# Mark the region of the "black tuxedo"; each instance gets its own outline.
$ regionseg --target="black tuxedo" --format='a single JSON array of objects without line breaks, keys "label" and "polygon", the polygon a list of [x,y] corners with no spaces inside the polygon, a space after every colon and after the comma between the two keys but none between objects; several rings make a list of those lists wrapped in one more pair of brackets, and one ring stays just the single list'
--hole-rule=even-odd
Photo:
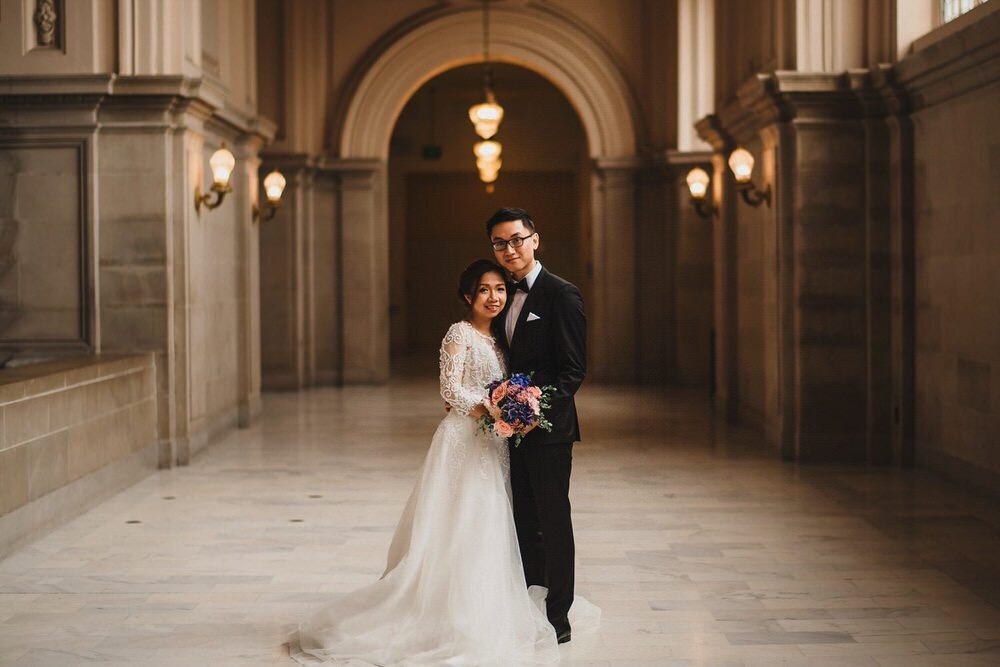
[{"label": "black tuxedo", "polygon": [[[580,439],[578,421],[574,395],[582,383],[586,372],[586,323],[581,295],[576,286],[542,268],[529,292],[520,312],[512,341],[508,344],[505,329],[507,308],[492,323],[494,336],[506,353],[509,373],[533,373],[533,383],[539,386],[551,385],[556,387],[547,416],[552,425],[552,431],[536,429],[523,439],[522,445],[575,442]],[[513,300],[514,290],[508,290],[508,309]],[[531,314],[539,318],[528,321]]]},{"label": "black tuxedo", "polygon": [[[583,381],[586,371],[586,323],[581,295],[576,286],[541,268],[520,312],[512,340],[508,343],[505,331],[507,308],[492,323],[494,336],[505,352],[509,373],[533,373],[533,383],[539,386],[552,385],[556,388],[546,415],[552,425],[551,432],[536,428],[523,439],[519,447],[511,447],[511,477],[514,516],[527,585],[542,585],[550,589],[546,600],[548,616],[558,632],[569,627],[567,615],[573,601],[575,553],[569,493],[573,443],[580,438],[574,395]],[[516,292],[508,287],[508,309]]]}]

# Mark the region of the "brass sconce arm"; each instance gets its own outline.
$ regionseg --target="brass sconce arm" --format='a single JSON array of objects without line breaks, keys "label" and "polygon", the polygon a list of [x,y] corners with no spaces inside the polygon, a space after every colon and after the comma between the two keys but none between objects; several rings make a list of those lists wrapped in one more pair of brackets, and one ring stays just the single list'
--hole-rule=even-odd
[{"label": "brass sconce arm", "polygon": [[[195,195],[195,204],[196,212],[200,212],[200,208],[204,206],[209,210],[217,208],[223,202],[225,195],[232,191],[231,185],[227,183],[222,186],[214,183],[208,193],[202,194],[200,186],[196,186]],[[214,203],[212,200],[212,193],[215,193],[216,197]]]},{"label": "brass sconce arm", "polygon": [[266,222],[274,218],[280,204],[268,202],[263,206],[263,212],[257,204],[253,204],[252,209],[252,217],[254,221]]},{"label": "brass sconce arm", "polygon": [[769,208],[771,204],[771,189],[770,185],[766,186],[763,190],[758,190],[752,182],[747,182],[743,183],[737,183],[736,187],[745,203],[753,207],[758,207],[763,203],[767,203]]},{"label": "brass sconce arm", "polygon": [[706,220],[714,218],[717,214],[717,210],[713,204],[709,202],[706,198],[690,197],[691,202],[698,216]]}]

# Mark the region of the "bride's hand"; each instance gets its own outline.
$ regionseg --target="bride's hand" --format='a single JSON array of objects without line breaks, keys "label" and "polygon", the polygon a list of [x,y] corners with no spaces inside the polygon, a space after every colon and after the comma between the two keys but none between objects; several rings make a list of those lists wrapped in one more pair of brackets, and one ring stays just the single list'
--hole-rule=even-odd
[{"label": "bride's hand", "polygon": [[488,413],[484,405],[478,403],[468,414],[469,417],[477,420]]}]

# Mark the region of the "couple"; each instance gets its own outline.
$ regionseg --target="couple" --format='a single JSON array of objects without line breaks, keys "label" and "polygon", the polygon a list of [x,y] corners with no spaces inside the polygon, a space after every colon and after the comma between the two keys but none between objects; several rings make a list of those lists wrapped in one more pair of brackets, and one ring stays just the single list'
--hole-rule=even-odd
[{"label": "couple", "polygon": [[[459,280],[459,294],[468,316],[448,329],[440,351],[440,390],[450,409],[436,431],[417,482],[399,522],[389,550],[386,570],[380,579],[329,604],[302,623],[290,642],[292,657],[302,663],[329,662],[345,665],[447,665],[508,667],[558,662],[558,644],[571,640],[571,621],[578,631],[597,626],[600,611],[585,600],[574,598],[574,544],[568,496],[573,442],[579,438],[574,396],[585,376],[585,320],[581,295],[575,286],[545,271],[533,256],[540,240],[532,220],[523,209],[503,208],[486,221],[487,234],[499,265],[482,259],[469,266]],[[534,384],[556,386],[547,415],[553,429],[531,431],[516,448],[497,436],[479,430],[477,420],[485,412],[486,384],[514,372],[533,373]]]}]

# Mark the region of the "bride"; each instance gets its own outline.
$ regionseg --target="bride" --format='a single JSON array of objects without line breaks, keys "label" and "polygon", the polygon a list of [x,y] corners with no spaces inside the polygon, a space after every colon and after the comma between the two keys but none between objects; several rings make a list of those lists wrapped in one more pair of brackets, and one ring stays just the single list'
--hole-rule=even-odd
[{"label": "bride", "polygon": [[[486,384],[505,375],[504,357],[490,334],[490,321],[503,311],[507,296],[503,269],[482,259],[470,265],[460,276],[459,296],[467,307],[467,318],[449,327],[440,349],[440,392],[451,408],[436,430],[418,479],[397,526],[389,551],[386,570],[379,580],[335,600],[302,622],[290,641],[291,656],[300,663],[326,662],[344,665],[410,666],[429,665],[509,667],[552,663],[560,660],[555,633],[544,611],[545,588],[526,589],[511,509],[508,445],[503,439],[478,430],[477,419],[485,413]],[[579,599],[573,615],[583,611],[595,620],[600,610]]]}]

